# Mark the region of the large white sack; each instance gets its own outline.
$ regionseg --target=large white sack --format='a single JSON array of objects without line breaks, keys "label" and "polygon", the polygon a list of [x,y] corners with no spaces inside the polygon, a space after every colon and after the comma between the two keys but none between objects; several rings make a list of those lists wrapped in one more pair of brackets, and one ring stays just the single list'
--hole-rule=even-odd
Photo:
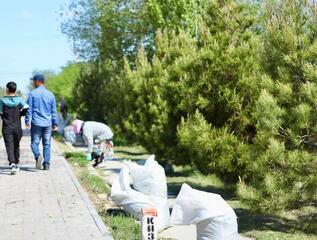
[{"label": "large white sack", "polygon": [[144,165],[140,165],[130,162],[124,162],[130,168],[130,174],[134,189],[148,196],[153,204],[153,206],[157,209],[158,213],[158,229],[162,230],[170,225],[170,219],[169,206],[167,198],[167,188],[166,177],[165,173],[164,168],[155,161],[155,157],[156,156],[152,155],[146,160]]},{"label": "large white sack", "polygon": [[238,239],[238,234],[236,216],[234,215],[230,215],[226,216],[223,216],[215,218],[210,218],[202,221],[196,224],[197,239],[200,240],[212,240],[210,239],[219,240],[233,240]]},{"label": "large white sack", "polygon": [[[141,208],[154,207],[158,210],[158,216],[157,220],[158,226],[158,230],[160,231],[169,226],[170,215],[169,212],[169,207],[167,199],[167,187],[164,169],[154,160],[154,156],[151,156],[146,162],[144,166],[137,165],[137,164],[126,162],[121,170],[119,178],[115,180],[112,186],[112,190],[111,197],[116,204],[121,206],[136,217],[141,220]],[[129,186],[131,185],[130,176],[133,184],[133,189]]]},{"label": "large white sack", "polygon": [[68,126],[64,128],[64,136],[66,141],[72,143],[72,144],[76,143],[76,135],[73,130],[73,127],[72,126]]},{"label": "large white sack", "polygon": [[113,181],[111,192],[111,198],[117,205],[121,206],[128,212],[135,216],[136,218],[141,219],[141,209],[143,208],[152,207],[153,205],[149,197],[141,193],[134,190],[130,187],[130,181],[129,170],[127,166],[123,166],[120,172],[120,174],[118,178]]},{"label": "large white sack", "polygon": [[171,225],[183,225],[196,224],[197,230],[197,239],[200,240],[215,239],[219,240],[226,239],[230,240],[238,238],[238,233],[237,218],[233,210],[220,195],[201,191],[193,189],[188,184],[183,184],[180,192],[177,198],[172,211],[171,220]]},{"label": "large white sack", "polygon": [[126,162],[129,168],[133,186],[134,189],[143,193],[149,196],[155,196],[163,198],[167,198],[167,188],[166,177],[165,173],[164,168],[155,161],[155,157],[156,156],[152,155],[146,160],[144,165],[139,165],[135,163]]}]

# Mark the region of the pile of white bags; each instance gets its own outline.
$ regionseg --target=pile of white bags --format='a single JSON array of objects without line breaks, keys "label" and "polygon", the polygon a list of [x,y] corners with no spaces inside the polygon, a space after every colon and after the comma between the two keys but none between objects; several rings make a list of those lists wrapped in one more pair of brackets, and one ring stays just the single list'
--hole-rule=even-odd
[{"label": "pile of white bags", "polygon": [[[141,220],[141,209],[144,208],[155,207],[158,212],[158,216],[157,220],[158,226],[158,230],[161,231],[170,225],[169,205],[167,199],[167,186],[165,173],[163,167],[159,165],[155,159],[154,154],[146,161],[144,167],[130,162],[126,162],[121,170],[119,177],[113,182],[111,193],[112,200],[118,205],[123,207],[128,212],[134,215],[137,219]],[[133,189],[131,188],[131,184],[133,185]]]},{"label": "pile of white bags", "polygon": [[183,184],[172,211],[171,220],[171,225],[183,225],[196,224],[197,230],[197,240],[232,240],[238,238],[238,233],[237,218],[234,211],[220,195],[201,191],[193,189],[186,184]]}]

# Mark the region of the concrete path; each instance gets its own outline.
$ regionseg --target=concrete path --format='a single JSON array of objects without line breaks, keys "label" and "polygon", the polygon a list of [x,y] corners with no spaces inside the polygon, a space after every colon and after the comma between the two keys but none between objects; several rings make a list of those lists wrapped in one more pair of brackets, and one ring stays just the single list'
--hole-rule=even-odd
[{"label": "concrete path", "polygon": [[64,158],[58,154],[58,150],[55,143],[52,143],[52,165],[50,171],[35,170],[33,156],[30,149],[30,138],[26,131],[26,136],[22,139],[21,146],[21,172],[14,176],[10,175],[3,140],[0,140],[0,240],[60,240],[92,240],[112,239],[107,228],[104,224],[91,203],[87,195],[79,184]]}]

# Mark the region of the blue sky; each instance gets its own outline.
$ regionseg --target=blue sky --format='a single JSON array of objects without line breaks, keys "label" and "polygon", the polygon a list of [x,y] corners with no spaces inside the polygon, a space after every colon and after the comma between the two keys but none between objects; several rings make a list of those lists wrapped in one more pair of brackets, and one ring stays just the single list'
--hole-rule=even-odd
[{"label": "blue sky", "polygon": [[61,67],[65,65],[73,59],[72,48],[66,36],[61,33],[60,26],[60,9],[67,4],[67,0],[28,0],[26,1],[20,0],[1,1],[0,16],[0,29],[1,33],[0,42],[0,85],[3,86],[9,81],[16,81],[20,89],[24,91],[29,83],[28,79],[31,77],[31,73],[35,70],[50,70],[59,71]]}]

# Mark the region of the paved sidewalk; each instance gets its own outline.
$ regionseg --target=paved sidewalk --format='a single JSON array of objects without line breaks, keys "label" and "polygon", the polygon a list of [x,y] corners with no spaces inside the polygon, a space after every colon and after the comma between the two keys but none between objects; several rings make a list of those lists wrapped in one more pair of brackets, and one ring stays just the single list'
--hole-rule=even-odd
[{"label": "paved sidewalk", "polygon": [[77,181],[65,160],[59,154],[55,143],[52,143],[52,165],[50,171],[35,170],[33,156],[30,149],[30,138],[27,132],[22,140],[21,145],[21,172],[14,176],[10,175],[3,140],[0,140],[0,240],[87,240],[112,239],[107,228],[104,224],[89,200],[87,195]]}]

